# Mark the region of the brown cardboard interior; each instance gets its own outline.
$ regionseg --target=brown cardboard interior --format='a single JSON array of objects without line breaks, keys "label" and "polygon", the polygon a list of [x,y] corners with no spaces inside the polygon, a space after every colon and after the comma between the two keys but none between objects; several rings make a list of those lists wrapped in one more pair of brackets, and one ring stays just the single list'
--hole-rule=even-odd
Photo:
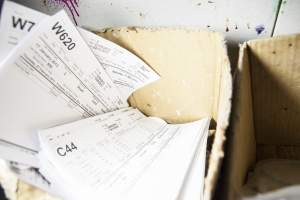
[{"label": "brown cardboard interior", "polygon": [[206,199],[210,199],[212,195],[218,175],[220,165],[223,154],[223,146],[231,105],[231,92],[232,88],[230,68],[229,62],[223,38],[219,33],[195,30],[161,28],[157,29],[143,28],[115,28],[113,29],[106,29],[98,33],[100,35],[128,49],[140,57],[154,69],[161,76],[160,80],[137,91],[131,96],[130,101],[131,105],[138,108],[148,115],[160,117],[171,123],[181,123],[196,120],[204,117],[211,116],[216,123],[211,129],[216,129],[211,150],[205,183],[205,193]]},{"label": "brown cardboard interior", "polygon": [[256,40],[245,43],[240,49],[239,63],[234,93],[235,97],[233,101],[234,108],[231,122],[229,143],[227,155],[230,155],[226,161],[226,175],[222,183],[227,185],[223,189],[226,199],[237,199],[241,188],[246,180],[247,174],[257,161],[264,159],[275,158],[300,159],[300,56],[300,35],[292,35],[266,39]]},{"label": "brown cardboard interior", "polygon": [[253,97],[254,119],[256,134],[256,140],[259,145],[266,145],[295,146],[300,145],[300,125],[299,121],[300,117],[300,41],[300,34],[288,37],[281,37],[271,41],[271,43],[267,40],[249,42],[249,48],[251,55],[250,59],[251,67]]}]

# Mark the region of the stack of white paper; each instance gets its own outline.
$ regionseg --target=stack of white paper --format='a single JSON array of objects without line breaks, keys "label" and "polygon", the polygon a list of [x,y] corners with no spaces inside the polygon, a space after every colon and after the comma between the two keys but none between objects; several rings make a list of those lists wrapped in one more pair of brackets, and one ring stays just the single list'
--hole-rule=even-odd
[{"label": "stack of white paper", "polygon": [[114,199],[176,199],[189,200],[202,198],[206,150],[206,142],[209,123],[209,118],[186,124],[169,124],[158,118],[144,116],[141,112],[128,106],[127,99],[134,91],[150,83],[159,79],[158,75],[138,57],[123,48],[88,31],[73,25],[63,10],[51,17],[9,1],[4,1],[0,25],[0,91],[1,95],[0,102],[0,157],[10,162],[11,168],[21,179],[54,195],[67,199],[93,199],[97,198]]},{"label": "stack of white paper", "polygon": [[[158,118],[146,117],[136,109],[127,109],[106,114],[38,132],[42,149],[40,153],[41,171],[52,182],[72,189],[65,189],[61,195],[73,199],[94,199],[98,197],[106,199],[174,199],[187,199],[188,194],[185,190],[196,194],[191,186],[185,188],[183,183],[189,184],[194,174],[189,176],[190,168],[196,154],[197,149],[204,150],[201,145],[205,141],[210,120],[206,119],[186,124],[174,125],[169,124]],[[196,188],[203,179],[203,173],[202,178],[197,175],[197,179]],[[202,160],[199,170],[204,169],[204,164]],[[201,154],[200,158],[202,159],[205,154]],[[200,187],[196,191],[201,191]],[[78,191],[75,195],[73,191]]]}]

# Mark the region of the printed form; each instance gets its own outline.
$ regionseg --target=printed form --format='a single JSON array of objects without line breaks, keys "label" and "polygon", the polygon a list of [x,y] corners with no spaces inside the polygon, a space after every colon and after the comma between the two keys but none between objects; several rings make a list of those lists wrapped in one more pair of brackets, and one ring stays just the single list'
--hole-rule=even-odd
[{"label": "printed form", "polygon": [[[194,153],[208,128],[209,123],[208,119],[182,125],[171,125],[158,118],[146,117],[142,116],[136,109],[131,111],[108,117],[109,115],[95,119],[91,118],[81,121],[89,121],[88,125],[76,124],[77,122],[67,125],[45,130],[39,132],[41,146],[43,155],[41,158],[52,165],[52,169],[43,171],[52,171],[56,169],[57,173],[63,180],[58,181],[74,188],[80,188],[81,195],[77,193],[78,197],[86,197],[93,198],[96,196],[108,199],[176,199],[179,194],[191,163],[194,158]],[[167,184],[169,189],[166,189],[165,184]]]},{"label": "printed form", "polygon": [[[38,149],[36,134],[37,129],[51,126],[102,113],[111,111],[128,106],[126,101],[95,57],[67,16],[64,12],[59,12],[58,14],[46,19],[32,32],[27,36],[8,58],[3,63],[0,69],[0,89],[2,96],[0,100],[0,110],[6,115],[1,115],[0,125],[1,130],[4,134],[1,135],[2,139],[34,150]],[[13,127],[11,123],[15,123]]]},{"label": "printed form", "polygon": [[135,91],[140,88],[150,83],[159,79],[159,76],[143,61],[127,50],[119,46],[114,43],[84,29],[78,28],[79,31],[99,61],[105,69],[112,79],[115,84],[120,90],[126,99]]},{"label": "printed form", "polygon": [[29,8],[27,8],[16,3],[9,1],[3,1],[1,16],[0,25],[0,64],[13,48],[20,42],[24,35],[25,35],[31,31],[36,27],[36,24],[46,17],[48,16],[44,14]]},{"label": "printed form", "polygon": [[[15,3],[10,1],[4,1],[2,16],[0,27],[0,33],[4,36],[0,38],[0,51],[2,55],[13,54],[19,53],[19,49],[23,49],[26,53],[19,58],[15,55],[10,55],[10,62],[14,59],[20,59],[15,64],[30,78],[52,94],[56,100],[52,101],[53,97],[47,100],[52,102],[41,113],[45,111],[53,123],[46,124],[42,126],[44,128],[66,122],[80,118],[92,116],[96,114],[110,111],[127,105],[126,100],[132,92],[160,78],[155,72],[140,59],[125,49],[94,34],[77,27],[82,37],[87,43],[102,66],[100,67],[93,58],[95,71],[85,71],[86,65],[91,65],[91,62],[86,62],[83,66],[83,62],[74,64],[74,59],[88,60],[84,53],[70,55],[68,48],[74,48],[72,42],[67,46],[61,47],[59,42],[67,43],[69,41],[60,41],[54,40],[51,46],[49,45],[48,36],[40,34],[43,28],[38,28],[37,33],[41,36],[32,36],[24,42],[19,45],[28,44],[38,38],[39,42],[32,44],[28,51],[31,55],[36,54],[34,57],[30,57],[25,49],[17,46],[14,51],[10,51],[30,32],[39,26],[40,22],[47,19],[47,15]],[[17,140],[17,145],[9,145],[15,143],[14,137],[11,140],[4,137],[0,147],[3,151],[6,157],[10,157],[12,161],[16,161],[16,154],[20,158],[20,162],[34,166],[38,165],[33,157],[32,153],[28,154],[28,147],[36,153],[36,145],[19,145]],[[59,40],[64,39],[68,40],[72,38],[66,36],[67,32],[61,32],[60,24],[54,25],[53,35],[59,36]],[[35,119],[41,115],[33,112],[39,108],[33,108],[31,106],[27,108],[21,108],[18,113],[23,110],[28,115],[23,118],[28,118],[32,114]],[[32,99],[40,99],[37,93],[33,98],[28,97],[24,99],[33,103]],[[54,115],[60,111],[66,113],[61,115],[55,120]],[[18,81],[13,88],[16,90],[23,88],[17,87],[17,83],[23,85],[22,81]],[[31,119],[26,119],[23,123],[20,115],[22,125],[20,127],[24,126]],[[72,109],[61,108],[63,103],[67,104]],[[28,73],[27,69],[38,69],[38,71]],[[31,67],[32,61],[39,66]],[[102,70],[105,64],[111,66],[104,68],[105,72]],[[52,107],[56,107],[55,103],[60,105],[52,111]],[[44,23],[44,32],[47,28],[46,22]],[[76,44],[78,49],[83,45]],[[12,128],[12,132],[19,131]],[[38,52],[39,47],[44,49]],[[14,114],[9,112],[8,117]],[[60,102],[56,102],[58,98],[60,98]],[[29,125],[33,127],[38,121],[36,123]],[[10,131],[7,126],[5,130]],[[21,132],[28,132],[26,129]],[[72,28],[72,23],[68,25]],[[8,65],[7,61],[3,65]],[[89,80],[94,78],[94,82]],[[20,140],[25,139],[21,136]],[[9,154],[4,152],[12,152]],[[104,74],[107,73],[109,77]],[[78,34],[75,35],[79,38]]]},{"label": "printed form", "polygon": [[[146,85],[159,79],[159,77],[145,62],[129,51],[108,40],[105,39],[82,28],[78,27],[77,28],[81,35],[111,78],[115,84],[123,94],[125,99],[126,99],[136,90]],[[4,56],[8,54],[22,38],[26,35],[45,18],[47,17],[47,15],[10,1],[4,1],[2,16],[0,27],[0,33],[3,37],[0,38],[0,53],[3,57],[0,56],[0,63],[4,58]]]}]

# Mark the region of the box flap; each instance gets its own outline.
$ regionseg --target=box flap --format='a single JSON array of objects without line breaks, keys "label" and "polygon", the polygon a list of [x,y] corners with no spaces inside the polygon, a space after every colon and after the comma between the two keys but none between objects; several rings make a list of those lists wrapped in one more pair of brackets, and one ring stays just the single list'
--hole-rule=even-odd
[{"label": "box flap", "polygon": [[244,183],[249,167],[255,163],[255,152],[256,144],[255,140],[253,119],[252,106],[252,98],[250,76],[250,65],[248,57],[247,45],[245,42],[240,48],[238,66],[236,73],[235,73],[233,97],[233,105],[231,119],[231,124],[228,133],[228,141],[226,151],[225,163],[224,168],[225,172],[221,179],[220,192],[216,199],[235,199]]},{"label": "box flap", "polygon": [[267,39],[256,40],[248,42],[250,53],[251,72],[252,80],[253,102],[255,129],[256,137],[258,144],[294,145],[300,145],[300,125],[299,121],[300,117],[300,33],[299,35],[284,36]]}]

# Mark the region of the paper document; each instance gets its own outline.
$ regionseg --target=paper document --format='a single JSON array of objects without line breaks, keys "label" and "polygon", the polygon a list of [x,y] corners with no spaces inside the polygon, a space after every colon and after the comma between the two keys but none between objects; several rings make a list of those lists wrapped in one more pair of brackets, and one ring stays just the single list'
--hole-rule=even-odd
[{"label": "paper document", "polygon": [[[49,39],[55,39],[51,37],[40,37],[47,28],[51,28],[49,23],[43,23],[44,28],[38,28],[39,24],[48,19],[47,15],[10,1],[4,2],[0,28],[0,33],[4,36],[0,38],[0,51],[2,55],[14,54],[0,67],[12,68],[7,65],[18,65],[19,69],[24,71],[23,76],[10,69],[10,77],[0,70],[0,76],[6,76],[1,82],[4,90],[10,94],[2,100],[7,102],[3,106],[15,104],[19,110],[13,109],[9,106],[4,111],[9,112],[0,127],[4,126],[3,130],[7,131],[8,137],[4,136],[0,138],[7,141],[36,151],[36,140],[31,140],[34,136],[33,129],[44,128],[113,110],[119,107],[127,106],[126,100],[130,94],[139,88],[160,78],[153,70],[137,57],[125,49],[94,34],[77,27],[81,35],[76,34],[74,27],[69,29],[79,40],[82,45],[76,44],[76,48],[85,53],[71,53],[65,45],[49,46]],[[12,162],[19,158],[35,166],[36,160],[32,161],[23,150],[13,154],[16,150],[12,148],[10,154],[5,154]],[[82,36],[103,66],[106,62],[104,70],[96,62],[94,57],[93,62],[84,62],[89,59],[86,55],[88,51],[83,43]],[[68,32],[57,33],[63,29],[57,23],[52,32],[61,40]],[[35,28],[40,29],[28,39],[13,50],[16,45]],[[31,65],[33,60],[40,65],[34,67],[21,65]],[[94,71],[88,71],[86,65],[92,66],[94,62]],[[14,110],[18,112],[19,118],[14,118]],[[28,77],[39,84],[29,83]],[[43,94],[40,99],[40,93],[46,91],[50,94]],[[29,48],[27,44],[37,42]],[[12,127],[12,121],[19,126]],[[1,148],[9,151],[9,147],[0,147]],[[38,52],[38,44],[43,50]],[[76,59],[76,66],[72,64]],[[29,91],[23,90],[26,86]],[[26,52],[21,56],[21,51]],[[17,132],[20,138],[16,138]],[[27,45],[28,50],[23,47]],[[106,71],[109,77],[105,76]],[[77,60],[82,60],[79,64]],[[107,65],[112,66],[107,69]],[[81,77],[78,75],[87,75]],[[14,93],[8,90],[16,91]],[[69,27],[73,26],[69,23]],[[18,153],[19,157],[15,157]],[[57,41],[63,43],[64,41]]]},{"label": "paper document", "polygon": [[74,187],[72,183],[70,183],[66,184],[66,183],[61,177],[54,166],[46,159],[46,154],[44,154],[42,150],[39,154],[40,163],[40,167],[39,170],[47,179],[50,183],[53,190],[51,190],[51,194],[57,197],[61,198],[65,200],[81,200],[86,198],[87,197],[82,197],[78,194],[74,192],[70,192],[70,187],[74,191]]},{"label": "paper document", "polygon": [[[159,76],[142,60],[127,50],[110,41],[79,27],[77,27],[81,34],[81,35],[93,52],[98,60],[102,65],[113,81],[115,85],[119,88],[125,99],[126,99],[136,90],[146,85],[159,79]],[[26,35],[38,24],[47,17],[47,15],[10,1],[5,1],[0,26],[0,35],[4,35],[0,39],[0,50],[1,54],[7,55],[22,38]],[[10,38],[14,38],[14,42],[10,42]],[[5,58],[0,56],[0,62]],[[25,27],[30,25],[27,30]]]},{"label": "paper document", "polygon": [[9,1],[4,1],[2,7],[0,26],[0,64],[4,59],[15,46],[20,42],[24,35],[25,35],[35,28],[38,22],[39,22],[47,16],[39,12],[29,8],[27,8],[16,3]]},{"label": "paper document", "polygon": [[38,152],[33,150],[22,147],[12,143],[10,143],[6,141],[0,140],[0,158],[10,161],[18,162],[29,165],[34,167],[38,167],[38,161],[36,156]]},{"label": "paper document", "polygon": [[127,50],[95,34],[83,29],[77,28],[99,61],[105,69],[112,79],[115,84],[120,90],[123,94],[125,99],[126,99],[136,90],[150,83],[159,79],[159,76],[143,61],[133,54]]},{"label": "paper document", "polygon": [[197,150],[195,154],[188,173],[186,177],[182,188],[181,189],[180,194],[178,198],[178,200],[203,200],[204,186],[205,169],[206,165],[206,158],[207,142],[208,132],[204,132],[203,137],[201,141],[198,145]]},{"label": "paper document", "polygon": [[[39,171],[48,179],[51,184],[51,186],[57,188],[53,194],[57,196],[61,197],[66,200],[74,200],[78,199],[79,200],[86,197],[80,197],[79,194],[75,194],[72,192],[70,192],[70,188],[75,188],[73,183],[67,183],[62,179],[60,174],[59,174],[54,166],[50,163],[48,159],[47,160],[48,155],[44,153],[43,148],[39,153],[39,162],[40,160],[39,167],[40,165]],[[142,113],[130,107],[126,108],[120,110],[93,117],[88,119],[82,120],[59,127],[54,128],[53,130],[58,131],[63,130],[67,128],[72,129],[79,129],[88,126],[92,125],[95,123],[99,123],[107,120],[118,115],[118,117],[130,116],[131,120],[129,121],[130,123],[137,120],[146,117]]]},{"label": "paper document", "polygon": [[[80,197],[92,198],[98,196],[108,199],[146,199],[176,199],[180,192],[181,187],[194,156],[194,152],[202,138],[203,134],[202,132],[208,129],[209,120],[204,120],[188,124],[180,125],[170,125],[158,118],[148,118],[141,116],[137,110],[131,110],[131,111],[109,117],[106,115],[95,120],[93,118],[84,120],[86,125],[78,125],[76,121],[70,125],[65,125],[39,132],[41,148],[45,158],[53,165],[66,184],[71,184],[75,188],[80,188],[81,194],[76,194]],[[169,191],[164,188],[162,193],[162,186],[167,183],[170,185]]]},{"label": "paper document", "polygon": [[[178,132],[161,152],[161,153],[141,178],[136,185],[130,192],[130,195],[128,199],[147,199],[145,200],[158,199],[164,200],[171,199],[180,199],[182,188],[190,171],[189,170],[193,163],[193,159],[197,150],[197,148],[204,138],[203,134],[208,130],[209,122],[207,118],[202,120],[186,124],[174,125],[169,125],[167,126],[179,128]],[[187,185],[189,187],[201,187],[200,183],[195,185]],[[204,178],[204,175],[199,181]],[[201,188],[198,189],[201,191]]]},{"label": "paper document", "polygon": [[3,114],[0,117],[1,139],[38,151],[38,145],[36,135],[36,130],[64,123],[110,111],[127,106],[126,100],[122,96],[84,41],[64,12],[60,12],[52,17],[47,18],[21,42],[11,55],[2,65],[0,69],[0,90],[2,98],[0,100],[0,109]]}]

